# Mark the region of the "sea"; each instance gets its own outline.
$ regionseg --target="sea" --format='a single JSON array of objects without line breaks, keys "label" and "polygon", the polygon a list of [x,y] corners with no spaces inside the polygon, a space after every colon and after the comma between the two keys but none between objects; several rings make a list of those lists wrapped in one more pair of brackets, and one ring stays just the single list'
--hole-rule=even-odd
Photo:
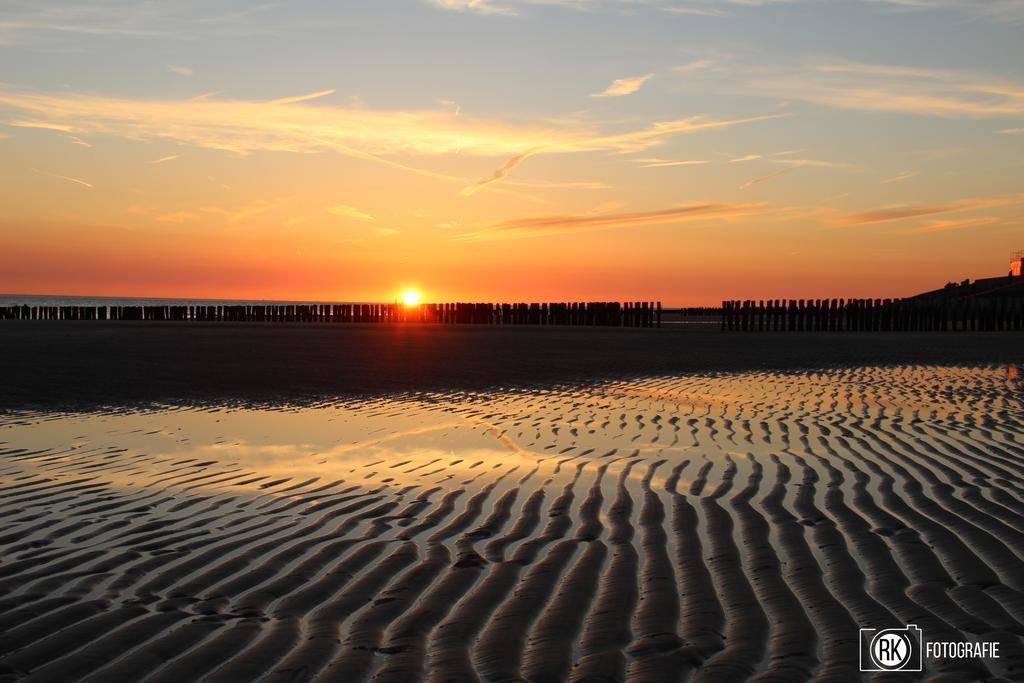
[{"label": "sea", "polygon": [[265,299],[224,299],[178,298],[114,297],[56,295],[0,294],[0,307],[16,305],[41,306],[202,306],[225,305],[271,305],[356,304],[377,303],[381,302],[347,301],[279,300]]}]

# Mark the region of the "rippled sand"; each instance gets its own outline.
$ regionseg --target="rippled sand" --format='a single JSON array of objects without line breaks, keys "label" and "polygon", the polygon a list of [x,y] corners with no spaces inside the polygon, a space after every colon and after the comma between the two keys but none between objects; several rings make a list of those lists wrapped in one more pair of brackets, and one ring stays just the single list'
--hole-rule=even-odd
[{"label": "rippled sand", "polygon": [[925,676],[947,672],[949,680],[1024,676],[1024,385],[1006,368],[902,367],[807,373],[756,373],[654,378],[568,388],[400,396],[280,410],[179,408],[115,413],[6,415],[0,424],[0,679],[124,681],[297,681],[628,680],[633,681],[858,680],[858,628],[918,624],[929,639],[999,641],[999,660],[927,660]]}]

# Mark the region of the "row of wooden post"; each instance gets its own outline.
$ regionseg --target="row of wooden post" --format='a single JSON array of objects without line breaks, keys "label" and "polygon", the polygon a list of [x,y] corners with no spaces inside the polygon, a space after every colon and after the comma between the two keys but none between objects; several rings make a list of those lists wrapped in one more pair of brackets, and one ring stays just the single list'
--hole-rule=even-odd
[{"label": "row of wooden post", "polygon": [[730,331],[1003,331],[1024,329],[1024,298],[965,298],[954,300],[875,299],[825,299],[724,301],[721,312],[721,330]]},{"label": "row of wooden post", "polygon": [[158,321],[331,323],[403,323],[410,322],[444,324],[535,325],[604,326],[629,327],[659,327],[661,322],[661,302],[573,302],[569,303],[522,303],[508,304],[474,303],[426,304],[411,306],[399,304],[339,304],[112,306],[31,306],[27,305],[0,307],[0,320],[71,320]]}]

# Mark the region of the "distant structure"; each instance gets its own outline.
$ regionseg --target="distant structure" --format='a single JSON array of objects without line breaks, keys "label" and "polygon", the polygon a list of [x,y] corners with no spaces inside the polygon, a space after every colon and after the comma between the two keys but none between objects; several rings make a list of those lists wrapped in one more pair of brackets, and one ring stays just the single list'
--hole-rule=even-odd
[{"label": "distant structure", "polygon": [[1024,250],[1019,250],[1012,253],[1007,275],[974,280],[966,279],[958,283],[954,282],[947,283],[944,288],[922,293],[908,298],[908,300],[944,300],[948,301],[974,299],[988,299],[1003,298],[1024,299]]}]

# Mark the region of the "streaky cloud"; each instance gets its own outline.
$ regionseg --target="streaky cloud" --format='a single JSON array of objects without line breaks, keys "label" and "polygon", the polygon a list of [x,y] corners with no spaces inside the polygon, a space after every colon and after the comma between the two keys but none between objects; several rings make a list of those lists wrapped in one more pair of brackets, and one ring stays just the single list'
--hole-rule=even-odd
[{"label": "streaky cloud", "polygon": [[489,185],[499,182],[507,177],[509,173],[517,167],[530,156],[544,150],[539,147],[524,152],[509,159],[490,176],[472,183],[463,188],[461,192],[464,196],[470,196],[480,189]]},{"label": "streaky cloud", "polygon": [[177,211],[179,212],[174,212],[157,215],[154,219],[155,221],[180,224],[196,220],[200,217],[194,213],[186,211]]},{"label": "streaky cloud", "polygon": [[930,115],[946,118],[982,118],[1015,117],[1024,115],[1024,84],[983,74],[959,70],[909,67],[848,62],[839,62],[804,66],[800,68],[758,67],[736,71],[736,79],[729,79],[739,91],[748,94],[803,101],[839,109]]},{"label": "streaky cloud", "polygon": [[350,205],[339,204],[326,208],[327,212],[336,216],[353,219],[366,222],[371,222],[376,220],[374,216],[355,207]]},{"label": "streaky cloud", "polygon": [[267,104],[272,105],[284,105],[298,103],[321,98],[335,93],[336,89],[326,89],[298,96],[296,96],[281,98],[269,101]]},{"label": "streaky cloud", "polygon": [[534,147],[512,157],[488,177],[470,184],[463,189],[463,195],[471,195],[479,189],[500,181],[528,158],[543,153],[602,152],[614,152],[625,153],[641,151],[660,144],[673,135],[693,133],[705,130],[725,128],[744,124],[788,117],[791,114],[774,114],[761,116],[720,120],[708,119],[698,116],[670,121],[657,122],[643,129],[623,133],[597,136],[588,138],[570,139],[564,142]]},{"label": "streaky cloud", "polygon": [[83,186],[87,188],[94,188],[93,184],[83,180],[69,176],[52,173],[33,168],[32,170],[37,173],[46,176],[62,180]]},{"label": "streaky cloud", "polygon": [[660,210],[637,212],[604,213],[599,211],[580,214],[545,215],[505,221],[477,231],[456,235],[452,239],[462,241],[488,241],[518,239],[568,233],[574,233],[653,224],[724,220],[753,215],[767,211],[763,203],[722,203],[694,202]]},{"label": "streaky cloud", "polygon": [[[593,10],[623,7],[633,10],[637,5],[646,6],[657,11],[707,17],[723,17],[731,15],[734,11],[789,4],[811,4],[817,0],[609,0],[602,1],[594,0],[429,0],[431,5],[450,10],[467,10],[485,14],[516,16],[520,7],[541,5],[566,7],[582,10]],[[910,11],[949,10],[985,17],[998,21],[1015,22],[1024,19],[1024,4],[1017,0],[859,0],[860,2]]]},{"label": "streaky cloud", "polygon": [[798,167],[811,167],[837,169],[851,169],[857,167],[850,163],[813,159],[786,159],[771,159],[765,160],[770,163]]},{"label": "streaky cloud", "polygon": [[93,146],[89,143],[73,135],[64,135],[61,136],[69,140],[73,144],[87,148],[92,148]]},{"label": "streaky cloud", "polygon": [[52,122],[31,120],[11,120],[6,122],[6,125],[21,128],[34,128],[38,129],[51,130],[68,133],[72,132],[74,129],[70,126]]},{"label": "streaky cloud", "polygon": [[[728,119],[710,119],[700,116],[657,122],[642,128],[615,133],[603,133],[592,123],[547,122],[538,126],[471,117],[464,112],[445,110],[375,110],[326,104],[314,106],[306,102],[332,92],[328,90],[264,102],[218,98],[176,100],[130,99],[67,93],[54,93],[0,89],[0,107],[32,116],[32,125],[70,133],[108,135],[139,140],[169,139],[195,146],[243,154],[259,151],[314,153],[329,150],[427,177],[461,184],[468,195],[501,181],[528,158],[541,153],[638,152],[660,144],[672,136],[782,118],[792,115],[788,113]],[[509,158],[487,178],[475,181],[429,170],[390,158],[399,155],[444,155],[449,153],[484,157],[505,156]]]},{"label": "streaky cloud", "polygon": [[250,204],[234,207],[227,208],[215,206],[201,207],[202,212],[223,216],[229,223],[237,223],[257,215],[268,212],[273,211],[289,206],[294,202],[278,199],[273,201],[267,200],[259,200]]},{"label": "streaky cloud", "polygon": [[917,172],[904,172],[894,176],[880,181],[884,184],[891,184],[903,182],[917,175]]},{"label": "streaky cloud", "polygon": [[1015,205],[1024,203],[1024,192],[1010,194],[968,198],[940,204],[932,204],[884,207],[876,210],[844,215],[831,219],[830,224],[836,227],[867,225],[907,220],[941,214],[966,212]]},{"label": "streaky cloud", "polygon": [[631,160],[642,168],[656,168],[680,166],[705,165],[711,163],[709,160],[677,160],[654,158],[641,158]]},{"label": "streaky cloud", "polygon": [[793,168],[789,168],[785,169],[782,169],[769,174],[752,179],[742,184],[739,189],[741,190],[745,190],[750,188],[770,181],[793,171]]},{"label": "streaky cloud", "polygon": [[654,73],[649,73],[641,76],[618,79],[614,80],[605,90],[597,93],[593,93],[591,97],[599,98],[614,97],[620,97],[632,94],[638,92],[643,85],[654,77]]},{"label": "streaky cloud", "polygon": [[[114,98],[71,93],[51,93],[0,88],[0,110],[18,111],[22,116],[13,120],[13,125],[50,129],[67,133],[107,135],[143,141],[166,139],[205,148],[243,154],[259,151],[315,153],[329,150],[415,174],[465,186],[475,181],[422,168],[388,157],[456,154],[489,157],[521,154],[523,149],[559,146],[597,132],[592,124],[548,123],[529,125],[473,117],[450,110],[372,110],[362,107],[343,107],[329,104],[311,105],[307,101],[327,95],[331,90],[265,101],[213,98],[214,93],[183,100]],[[543,201],[518,191],[499,190],[530,201]],[[552,187],[548,183],[521,183],[525,187]]]},{"label": "streaky cloud", "polygon": [[883,3],[912,10],[927,10],[946,9],[977,14],[1004,21],[1015,22],[1024,20],[1024,4],[1018,0],[869,0],[870,2]]},{"label": "streaky cloud", "polygon": [[997,224],[1002,222],[1002,218],[995,216],[983,216],[981,217],[964,219],[962,220],[945,220],[939,219],[930,221],[922,225],[909,230],[910,233],[922,234],[953,231],[985,225],[990,225]]}]

